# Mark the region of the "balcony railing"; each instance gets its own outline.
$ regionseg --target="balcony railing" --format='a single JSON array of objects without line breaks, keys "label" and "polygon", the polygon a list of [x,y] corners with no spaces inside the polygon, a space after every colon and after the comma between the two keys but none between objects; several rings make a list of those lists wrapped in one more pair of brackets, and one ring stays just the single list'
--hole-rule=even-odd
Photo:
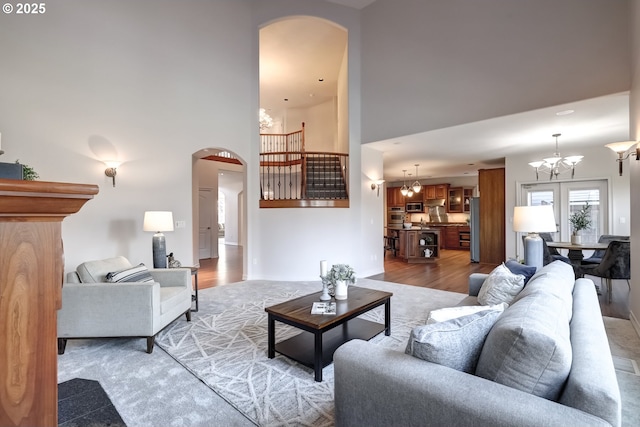
[{"label": "balcony railing", "polygon": [[348,154],[324,152],[306,152],[304,145],[304,122],[301,131],[288,134],[261,134],[260,173],[260,207],[349,207],[348,189]]}]

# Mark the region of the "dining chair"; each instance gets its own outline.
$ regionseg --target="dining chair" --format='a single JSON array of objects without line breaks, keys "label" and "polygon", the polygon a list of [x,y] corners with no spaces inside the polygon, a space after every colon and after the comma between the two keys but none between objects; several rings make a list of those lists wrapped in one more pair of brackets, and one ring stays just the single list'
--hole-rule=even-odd
[{"label": "dining chair", "polygon": [[[593,254],[589,257],[582,260],[582,264],[597,264],[601,262],[605,252],[605,250],[595,250]],[[610,242],[614,240],[629,240],[630,236],[615,235],[603,234],[598,238],[598,243],[606,243]]]},{"label": "dining chair", "polygon": [[609,304],[612,298],[612,280],[621,279],[626,280],[630,289],[630,241],[612,240],[609,243],[599,264],[585,264],[580,267],[582,276],[589,275],[605,279],[607,287],[608,297]]},{"label": "dining chair", "polygon": [[[543,239],[545,250],[545,252],[548,252],[549,262],[555,261],[556,260],[560,260],[567,263],[571,263],[568,257],[564,256],[558,252],[556,248],[547,247],[546,242],[552,242],[553,240],[551,233],[546,232],[542,232],[538,234]],[[547,258],[547,254],[545,254],[545,258]],[[546,265],[548,263],[548,262],[544,264]]]}]

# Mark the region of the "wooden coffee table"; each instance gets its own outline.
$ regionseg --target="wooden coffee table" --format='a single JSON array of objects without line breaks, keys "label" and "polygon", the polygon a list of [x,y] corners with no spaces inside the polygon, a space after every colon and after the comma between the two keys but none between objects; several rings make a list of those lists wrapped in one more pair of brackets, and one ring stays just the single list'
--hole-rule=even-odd
[{"label": "wooden coffee table", "polygon": [[[315,381],[322,382],[322,368],[333,362],[333,354],[339,346],[352,339],[359,339],[368,340],[384,331],[386,336],[390,335],[390,300],[392,293],[353,286],[348,286],[348,300],[336,301],[336,315],[311,314],[312,303],[320,301],[321,292],[308,295],[265,308],[268,315],[268,358],[274,358],[276,351],[306,366],[313,368]],[[300,334],[276,344],[275,339],[275,320],[303,330]],[[385,321],[384,325],[359,318],[357,316],[385,304]]]}]

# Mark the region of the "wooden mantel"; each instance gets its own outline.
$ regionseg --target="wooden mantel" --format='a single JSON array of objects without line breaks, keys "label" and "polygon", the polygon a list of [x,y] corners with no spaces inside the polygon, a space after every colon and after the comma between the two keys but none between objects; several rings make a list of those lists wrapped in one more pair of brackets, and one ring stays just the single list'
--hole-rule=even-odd
[{"label": "wooden mantel", "polygon": [[98,192],[98,187],[94,185],[0,179],[0,426],[57,426],[57,312],[61,304],[61,289],[64,271],[63,250],[61,235],[61,222],[67,216],[75,213]]}]

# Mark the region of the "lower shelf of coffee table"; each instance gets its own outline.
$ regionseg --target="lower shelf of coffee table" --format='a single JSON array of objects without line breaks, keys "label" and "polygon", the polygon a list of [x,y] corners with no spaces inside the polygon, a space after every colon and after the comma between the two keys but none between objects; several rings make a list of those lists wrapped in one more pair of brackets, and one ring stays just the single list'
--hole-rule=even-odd
[{"label": "lower shelf of coffee table", "polygon": [[[345,323],[323,333],[322,342],[322,366],[324,367],[332,363],[335,350],[341,345],[350,340],[355,339],[369,340],[380,333],[385,329],[383,324],[373,322],[358,318],[354,318]],[[306,366],[314,368],[314,354],[315,342],[313,333],[302,331],[300,334],[276,344],[275,349],[278,352]]]}]

